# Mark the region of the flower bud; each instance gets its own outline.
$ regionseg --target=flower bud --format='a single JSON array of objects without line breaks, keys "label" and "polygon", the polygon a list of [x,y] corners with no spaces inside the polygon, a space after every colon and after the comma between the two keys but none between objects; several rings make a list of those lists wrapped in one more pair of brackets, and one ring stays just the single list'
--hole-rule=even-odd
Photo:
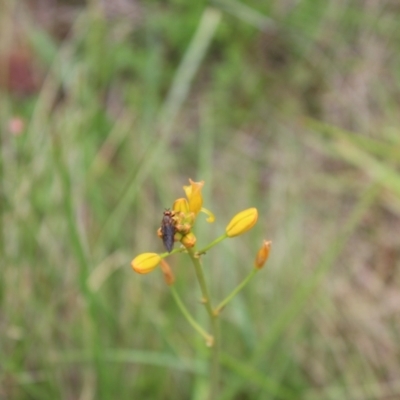
[{"label": "flower bud", "polygon": [[134,271],[141,274],[146,274],[150,272],[156,268],[160,262],[161,258],[158,254],[154,253],[142,253],[136,257],[132,260],[131,265]]},{"label": "flower bud", "polygon": [[181,242],[186,248],[193,248],[196,243],[196,236],[191,232],[189,232],[189,233],[182,237]]},{"label": "flower bud", "polygon": [[257,254],[254,263],[255,268],[260,269],[264,266],[265,262],[269,259],[270,250],[272,242],[264,240],[264,241]]},{"label": "flower bud", "polygon": [[242,234],[248,231],[254,226],[257,221],[258,217],[258,212],[256,208],[250,208],[240,212],[234,216],[226,228],[226,233],[228,237],[234,237]]}]

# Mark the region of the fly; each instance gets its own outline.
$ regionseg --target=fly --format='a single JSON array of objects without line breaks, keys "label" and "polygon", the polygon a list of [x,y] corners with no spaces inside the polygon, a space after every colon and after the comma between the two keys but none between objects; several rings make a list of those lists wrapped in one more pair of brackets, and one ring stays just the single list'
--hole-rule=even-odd
[{"label": "fly", "polygon": [[161,230],[162,238],[164,245],[168,252],[171,252],[173,248],[174,244],[174,236],[176,231],[175,222],[173,218],[174,216],[174,212],[169,210],[170,209],[166,209],[163,214],[163,218],[161,224]]}]

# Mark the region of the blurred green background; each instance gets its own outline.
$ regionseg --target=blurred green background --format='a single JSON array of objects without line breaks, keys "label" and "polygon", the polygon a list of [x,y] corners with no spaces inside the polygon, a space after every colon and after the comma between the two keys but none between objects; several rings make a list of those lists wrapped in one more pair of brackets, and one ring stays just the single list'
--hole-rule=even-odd
[{"label": "blurred green background", "polygon": [[[205,399],[207,348],[177,309],[159,269],[143,277],[132,272],[129,261],[140,252],[164,250],[156,234],[165,208],[182,195],[189,178],[205,181],[205,204],[218,218],[211,226],[200,217],[197,230],[200,247],[220,235],[233,215],[244,208],[258,207],[260,220],[254,229],[242,236],[222,242],[203,258],[213,297],[222,300],[247,274],[263,238],[274,242],[268,265],[222,313],[222,400],[279,399],[400,399],[400,293],[399,289],[400,223],[400,3],[395,0],[368,1],[320,0],[111,1],[11,0],[0,4],[0,118],[1,140],[0,175],[0,399],[80,400],[103,399]],[[176,275],[178,290],[199,320],[206,319],[193,269],[184,256],[174,255],[168,259]]]}]

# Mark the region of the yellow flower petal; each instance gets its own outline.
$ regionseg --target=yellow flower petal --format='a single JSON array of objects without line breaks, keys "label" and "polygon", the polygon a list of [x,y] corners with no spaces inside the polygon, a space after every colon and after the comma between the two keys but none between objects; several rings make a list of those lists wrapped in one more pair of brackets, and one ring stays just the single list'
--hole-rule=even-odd
[{"label": "yellow flower petal", "polygon": [[185,214],[189,212],[189,206],[188,201],[184,198],[180,198],[176,200],[175,201],[173,204],[173,208],[172,206],[173,211],[177,212],[181,212],[185,213]]},{"label": "yellow flower petal", "polygon": [[195,182],[190,179],[189,178],[190,186],[184,186],[183,188],[185,192],[189,202],[189,210],[197,215],[200,211],[202,207],[203,201],[201,190],[204,185],[204,181],[199,182]]},{"label": "yellow flower petal", "polygon": [[264,266],[265,262],[269,259],[270,250],[272,242],[264,240],[262,245],[259,250],[256,256],[254,263],[255,268],[260,269]]},{"label": "yellow flower petal", "polygon": [[161,258],[158,254],[154,253],[142,253],[136,257],[132,260],[131,265],[134,271],[141,274],[146,274],[150,272],[156,268],[160,262]]},{"label": "yellow flower petal", "polygon": [[250,208],[240,212],[234,216],[226,228],[226,233],[228,237],[234,237],[244,233],[251,229],[257,221],[258,217],[258,212],[256,208]]},{"label": "yellow flower petal", "polygon": [[203,208],[201,208],[201,212],[202,212],[209,216],[208,217],[206,220],[207,222],[212,223],[215,221],[215,217],[213,213],[207,209]]}]

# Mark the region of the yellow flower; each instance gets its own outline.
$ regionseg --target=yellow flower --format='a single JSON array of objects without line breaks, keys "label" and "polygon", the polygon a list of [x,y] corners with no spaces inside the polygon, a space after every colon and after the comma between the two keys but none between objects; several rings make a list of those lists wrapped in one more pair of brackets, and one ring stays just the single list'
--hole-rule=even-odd
[{"label": "yellow flower", "polygon": [[203,200],[201,192],[201,190],[204,185],[204,181],[199,182],[195,182],[190,179],[189,178],[190,186],[184,186],[183,188],[185,192],[189,202],[189,210],[195,214],[196,215],[200,212],[202,208]]},{"label": "yellow flower", "polygon": [[269,259],[270,250],[272,242],[264,240],[262,245],[257,253],[254,263],[255,268],[260,269],[264,266],[265,262]]},{"label": "yellow flower", "polygon": [[195,182],[189,179],[190,186],[184,186],[183,188],[188,199],[180,198],[175,201],[172,208],[176,216],[176,223],[177,231],[185,235],[190,231],[199,212],[202,212],[208,215],[207,222],[214,222],[215,218],[213,214],[208,210],[202,207],[203,201],[201,190],[204,185],[204,181],[199,182]]},{"label": "yellow flower", "polygon": [[186,194],[188,201],[188,208],[190,212],[194,213],[195,218],[200,211],[208,215],[207,222],[214,223],[215,218],[212,212],[202,207],[203,201],[201,190],[204,185],[204,181],[199,182],[195,182],[190,179],[189,178],[190,186],[184,186],[183,188]]},{"label": "yellow flower", "polygon": [[226,228],[226,235],[229,237],[234,237],[242,234],[248,231],[254,226],[257,221],[258,217],[258,212],[256,208],[250,208],[240,212],[234,216]]},{"label": "yellow flower", "polygon": [[154,253],[142,253],[136,257],[132,260],[131,265],[134,271],[141,274],[146,274],[150,272],[156,268],[161,261],[162,260],[160,256],[158,254]]}]

